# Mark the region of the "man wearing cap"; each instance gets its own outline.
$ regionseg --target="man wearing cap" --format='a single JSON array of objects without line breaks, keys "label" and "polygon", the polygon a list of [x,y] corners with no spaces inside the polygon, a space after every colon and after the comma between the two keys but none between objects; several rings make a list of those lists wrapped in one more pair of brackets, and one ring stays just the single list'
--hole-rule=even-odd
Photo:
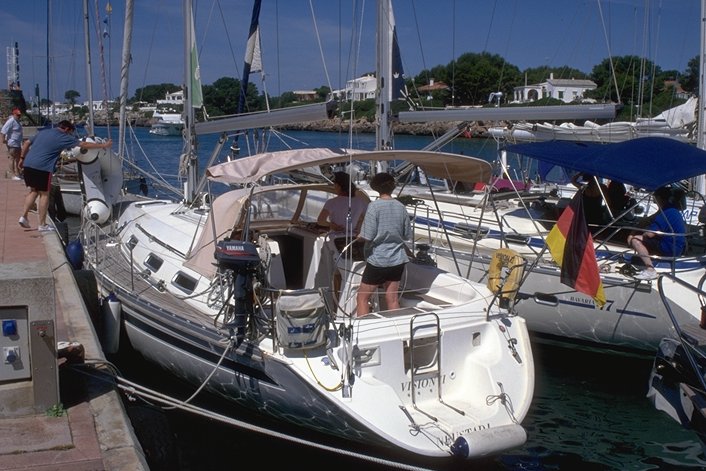
[{"label": "man wearing cap", "polygon": [[39,202],[37,206],[38,216],[38,232],[50,231],[54,228],[46,223],[46,219],[48,211],[52,175],[62,151],[78,146],[82,149],[104,149],[112,147],[112,140],[109,139],[102,143],[81,141],[74,135],[75,127],[69,120],[63,120],[54,128],[43,130],[39,132],[23,144],[21,155],[21,164],[24,170],[24,180],[26,185],[30,190],[25,199],[24,211],[18,222],[22,227],[27,228],[31,227],[27,218],[30,210],[39,197]]},{"label": "man wearing cap", "polygon": [[3,143],[7,145],[9,162],[9,171],[12,175],[6,175],[14,180],[18,181],[22,180],[21,176],[22,172],[20,165],[20,157],[23,138],[23,128],[20,119],[21,112],[19,108],[14,107],[10,116],[2,127],[0,131]]}]

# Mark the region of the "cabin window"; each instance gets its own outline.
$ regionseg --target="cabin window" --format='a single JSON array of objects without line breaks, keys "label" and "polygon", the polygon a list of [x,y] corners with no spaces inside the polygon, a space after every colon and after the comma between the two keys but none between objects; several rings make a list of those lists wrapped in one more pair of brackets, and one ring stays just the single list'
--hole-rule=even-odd
[{"label": "cabin window", "polygon": [[290,220],[295,215],[299,198],[299,190],[276,190],[274,191],[268,191],[253,195],[250,201],[250,214],[252,221],[265,220]]},{"label": "cabin window", "polygon": [[178,272],[172,281],[172,284],[184,292],[188,294],[193,293],[197,285],[197,280],[194,278],[182,272]]},{"label": "cabin window", "polygon": [[153,272],[157,272],[161,267],[164,261],[159,257],[151,253],[150,253],[144,262],[145,266],[149,268]]}]

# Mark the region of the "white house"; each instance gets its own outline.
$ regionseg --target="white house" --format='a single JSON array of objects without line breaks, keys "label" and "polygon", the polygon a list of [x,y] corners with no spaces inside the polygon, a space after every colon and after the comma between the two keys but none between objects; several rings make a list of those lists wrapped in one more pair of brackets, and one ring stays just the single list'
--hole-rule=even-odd
[{"label": "white house", "polygon": [[[110,109],[117,103],[113,100],[106,100],[100,101],[94,100],[92,103],[92,112],[99,112]],[[89,101],[84,101],[81,106],[88,107],[89,105]]]},{"label": "white house", "polygon": [[345,89],[339,90],[335,90],[331,92],[332,97],[337,98],[341,100],[348,101],[352,100],[359,101],[367,99],[374,99],[376,94],[377,82],[375,77],[371,75],[368,75],[347,81]]},{"label": "white house", "polygon": [[512,103],[526,103],[549,97],[557,99],[567,103],[577,102],[583,100],[586,91],[597,89],[596,83],[590,80],[582,79],[555,79],[552,73],[547,81],[541,83],[514,87]]},{"label": "white house", "polygon": [[183,105],[184,101],[184,91],[180,90],[175,92],[170,93],[166,93],[165,99],[158,99],[157,102],[158,105]]}]

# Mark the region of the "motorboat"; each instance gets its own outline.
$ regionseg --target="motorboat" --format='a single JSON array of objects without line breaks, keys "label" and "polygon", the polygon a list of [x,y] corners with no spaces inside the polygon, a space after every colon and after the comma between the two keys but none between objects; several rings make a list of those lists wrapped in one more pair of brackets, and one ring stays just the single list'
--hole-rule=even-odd
[{"label": "motorboat", "polygon": [[153,117],[155,120],[151,125],[149,132],[154,135],[167,136],[181,136],[184,125],[181,113],[161,113],[155,110]]}]

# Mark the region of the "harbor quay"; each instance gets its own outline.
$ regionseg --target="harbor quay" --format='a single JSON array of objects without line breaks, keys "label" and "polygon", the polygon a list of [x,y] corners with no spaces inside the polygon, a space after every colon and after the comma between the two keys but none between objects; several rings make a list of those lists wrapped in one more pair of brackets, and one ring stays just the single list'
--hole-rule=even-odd
[{"label": "harbor quay", "polygon": [[6,178],[7,148],[0,149],[0,221],[0,356],[0,470],[147,470],[148,465],[117,388],[113,382],[104,380],[110,375],[91,374],[98,371],[107,363],[73,270],[65,255],[64,244],[60,238],[62,231],[38,232],[36,212],[29,214],[30,229],[23,228],[18,223],[27,189],[24,182]]}]

